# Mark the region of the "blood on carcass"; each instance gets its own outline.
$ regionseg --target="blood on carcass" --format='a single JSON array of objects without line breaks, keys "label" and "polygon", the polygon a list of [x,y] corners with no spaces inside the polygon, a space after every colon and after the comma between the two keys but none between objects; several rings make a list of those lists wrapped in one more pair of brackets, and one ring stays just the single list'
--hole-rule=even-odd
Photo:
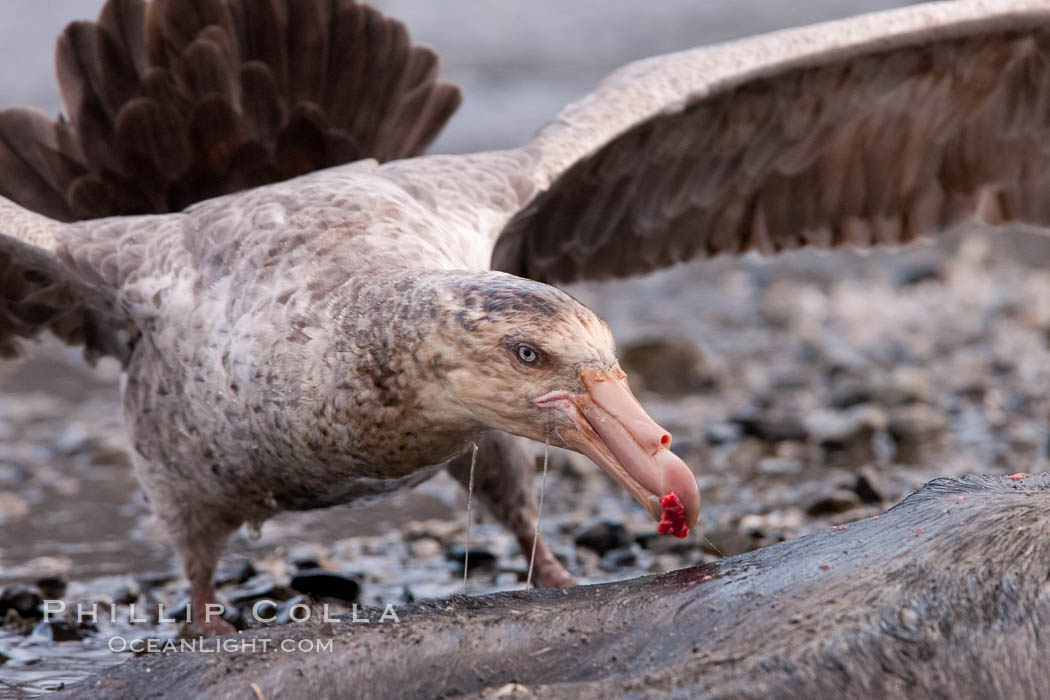
[{"label": "blood on carcass", "polygon": [[662,517],[658,525],[658,533],[663,534],[672,534],[679,538],[685,538],[689,533],[689,529],[685,522],[686,518],[684,507],[676,494],[672,492],[662,498],[660,502],[663,509]]}]

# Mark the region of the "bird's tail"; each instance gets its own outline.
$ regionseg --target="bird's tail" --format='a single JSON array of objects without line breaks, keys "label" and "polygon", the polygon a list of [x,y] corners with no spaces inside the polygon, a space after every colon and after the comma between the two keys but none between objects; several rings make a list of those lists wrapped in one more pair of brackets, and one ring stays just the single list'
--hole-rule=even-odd
[{"label": "bird's tail", "polygon": [[71,23],[59,39],[56,54],[57,76],[68,116],[51,121],[39,111],[19,108],[0,112],[0,194],[34,211],[62,221],[116,215],[179,211],[193,202],[366,157],[382,161],[416,155],[427,147],[460,103],[458,88],[437,81],[438,59],[429,49],[411,45],[404,25],[352,0],[152,0],[107,0],[97,21]]}]

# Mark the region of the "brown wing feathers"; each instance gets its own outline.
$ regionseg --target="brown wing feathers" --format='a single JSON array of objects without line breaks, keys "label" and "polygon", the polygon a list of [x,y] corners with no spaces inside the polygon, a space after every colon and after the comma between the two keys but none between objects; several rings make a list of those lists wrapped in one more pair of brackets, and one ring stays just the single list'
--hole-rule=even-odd
[{"label": "brown wing feathers", "polygon": [[0,194],[29,208],[60,220],[179,210],[196,201],[366,157],[384,160],[413,156],[426,148],[461,102],[457,88],[437,82],[437,59],[429,49],[412,46],[403,25],[351,0],[153,0],[109,0],[96,23],[81,22],[70,25],[59,40],[56,61],[62,95],[71,119],[51,123],[39,112],[19,109],[0,112]]},{"label": "brown wing feathers", "polygon": [[0,235],[0,359],[11,359],[21,356],[23,349],[19,339],[36,337],[42,330],[49,330],[69,345],[83,345],[85,357],[90,361],[102,355],[109,355],[125,361],[129,349],[128,340],[135,332],[112,308],[112,303],[87,285],[80,283],[55,253],[6,235]]},{"label": "brown wing feathers", "polygon": [[[1010,31],[977,31],[975,36],[927,42],[888,51],[826,59],[812,67],[788,67],[769,75],[722,88],[637,123],[570,166],[516,216],[500,236],[493,255],[493,267],[550,283],[638,275],[698,256],[754,250],[769,253],[805,246],[900,244],[956,226],[978,213],[992,223],[1010,220],[1050,226],[1050,151],[1046,146],[1050,121],[1050,31],[1037,25]],[[675,71],[672,55],[663,70]]]}]

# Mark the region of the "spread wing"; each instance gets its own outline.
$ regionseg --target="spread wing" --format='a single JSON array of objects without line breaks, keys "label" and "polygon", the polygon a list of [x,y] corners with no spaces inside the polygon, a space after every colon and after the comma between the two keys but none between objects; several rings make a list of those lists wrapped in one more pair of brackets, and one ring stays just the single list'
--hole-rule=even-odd
[{"label": "spread wing", "polygon": [[525,149],[534,159],[533,179],[541,191],[505,227],[494,245],[493,268],[554,283],[635,275],[700,256],[756,250],[768,253],[804,246],[900,244],[950,228],[977,215],[994,224],[1009,221],[1050,225],[1050,6],[1043,0],[961,0],[910,7],[641,61],[612,74],[592,94],[568,108]]},{"label": "spread wing", "polygon": [[437,58],[429,49],[413,46],[403,25],[351,0],[134,0],[108,0],[97,21],[70,24],[58,41],[56,61],[61,92],[69,117],[52,122],[37,110],[19,108],[0,112],[0,194],[34,211],[62,220],[181,210],[193,202],[363,158],[385,161],[423,152],[461,102],[458,88],[437,81]]}]

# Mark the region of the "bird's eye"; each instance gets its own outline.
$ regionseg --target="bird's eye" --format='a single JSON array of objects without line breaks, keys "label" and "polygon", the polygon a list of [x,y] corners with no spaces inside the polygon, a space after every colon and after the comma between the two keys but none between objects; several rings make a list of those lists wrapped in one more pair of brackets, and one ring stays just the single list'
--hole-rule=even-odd
[{"label": "bird's eye", "polygon": [[516,349],[517,357],[523,362],[529,364],[536,362],[538,358],[538,354],[536,350],[527,344],[519,344]]}]

